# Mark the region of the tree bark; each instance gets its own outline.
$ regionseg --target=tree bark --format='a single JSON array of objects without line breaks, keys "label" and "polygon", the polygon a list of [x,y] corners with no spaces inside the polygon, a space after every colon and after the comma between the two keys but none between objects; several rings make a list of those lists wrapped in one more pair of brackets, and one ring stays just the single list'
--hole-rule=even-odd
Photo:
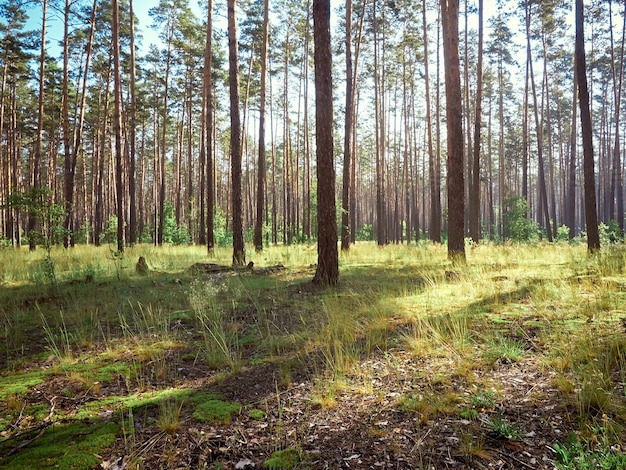
[{"label": "tree bark", "polygon": [[593,144],[593,132],[591,119],[586,71],[586,63],[584,43],[584,11],[583,0],[576,0],[576,28],[575,51],[575,65],[578,83],[578,92],[583,143],[584,165],[584,196],[588,251],[592,253],[598,251],[600,247],[596,202]]},{"label": "tree bark", "polygon": [[115,166],[117,201],[117,251],[121,254],[124,250],[124,224],[122,166],[122,133],[121,102],[122,98],[121,79],[120,49],[119,44],[119,9],[118,0],[113,0],[112,33],[114,68],[114,122],[115,144]]},{"label": "tree bark", "polygon": [[458,21],[459,5],[458,0],[440,0],[443,26],[443,39],[445,73],[447,133],[448,201],[448,258],[455,262],[465,262],[464,231],[464,210],[465,205],[464,196],[464,175],[462,106],[460,82],[460,71]]},{"label": "tree bark", "polygon": [[338,278],[338,269],[337,228],[335,198],[335,173],[333,147],[332,56],[330,30],[330,0],[313,0],[314,38],[315,87],[316,97],[316,149],[317,167],[318,233],[318,263],[313,282],[320,285],[336,285]]},{"label": "tree bark", "polygon": [[233,231],[233,250],[232,265],[237,266],[245,265],[245,246],[243,232],[242,173],[241,126],[239,104],[239,85],[237,27],[235,14],[236,0],[228,0],[228,33],[229,67],[230,111],[230,117],[231,131],[230,135],[231,175],[232,225]]},{"label": "tree bark", "polygon": [[266,95],[267,67],[268,36],[269,20],[269,0],[264,0],[263,39],[261,54],[260,102],[259,119],[259,134],[257,176],[256,215],[254,234],[254,246],[257,251],[262,251],[263,247],[263,225],[266,179],[266,162],[265,133]]},{"label": "tree bark", "polygon": [[469,217],[470,235],[477,244],[481,236],[480,225],[480,164],[481,142],[482,112],[482,73],[483,51],[483,0],[478,0],[478,20],[479,18],[478,40],[477,77],[476,102],[474,129],[474,143],[472,167],[472,183],[470,187],[470,212]]},{"label": "tree bark", "polygon": [[341,228],[341,250],[348,251],[351,243],[350,224],[350,198],[352,197],[351,182],[351,167],[352,163],[351,146],[353,114],[353,81],[352,58],[352,41],[351,37],[352,27],[352,0],[346,0],[346,11],[345,15],[346,27],[345,39],[346,57],[346,107],[345,118],[344,141],[343,175],[342,188],[342,205]]},{"label": "tree bark", "polygon": [[129,138],[129,162],[128,177],[129,199],[129,215],[128,240],[131,245],[135,244],[137,240],[137,205],[136,182],[136,157],[137,107],[136,84],[135,33],[134,0],[129,0],[130,28],[130,115]]},{"label": "tree bark", "polygon": [[434,153],[433,144],[432,118],[430,94],[429,59],[428,48],[428,33],[426,9],[426,0],[422,0],[422,18],[423,32],[424,54],[424,72],[425,100],[426,126],[427,138],[428,158],[430,201],[430,224],[429,231],[430,239],[436,243],[441,243],[441,195],[439,166],[437,162],[439,155]]}]

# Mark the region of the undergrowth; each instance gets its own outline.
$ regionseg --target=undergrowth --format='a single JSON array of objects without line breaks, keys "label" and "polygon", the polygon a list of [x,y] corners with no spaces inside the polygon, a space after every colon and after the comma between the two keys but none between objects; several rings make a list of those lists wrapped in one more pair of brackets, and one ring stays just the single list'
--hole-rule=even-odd
[{"label": "undergrowth", "polygon": [[[269,433],[265,468],[296,468],[310,457],[304,449],[307,425],[286,432],[284,414],[291,411],[280,395],[291,390],[305,390],[307,408],[299,414],[340,412],[347,400],[385,404],[392,414],[408,417],[421,426],[451,417],[469,422],[459,432],[458,449],[470,459],[490,458],[489,439],[525,440],[527,424],[512,420],[504,385],[491,382],[485,377],[528,368],[551,376],[555,405],[573,411],[568,426],[575,428],[577,439],[551,442],[558,468],[620,468],[624,455],[620,443],[626,418],[626,337],[623,332],[626,256],[620,247],[589,257],[581,245],[472,245],[466,266],[449,265],[444,246],[379,247],[359,242],[340,258],[340,284],[337,290],[316,290],[310,285],[316,254],[315,246],[269,247],[254,259],[256,269],[282,264],[286,269],[266,273],[226,272],[215,275],[195,275],[188,270],[196,262],[230,265],[230,249],[218,249],[210,260],[202,248],[134,246],[113,262],[108,247],[77,247],[71,250],[51,249],[58,289],[41,290],[42,253],[14,250],[0,251],[4,269],[0,294],[0,403],[0,465],[4,468],[34,468],[46,461],[63,468],[90,468],[123,451],[139,461],[187,428],[202,442],[209,426],[221,427],[220,436],[234,434],[226,429],[250,425]],[[61,452],[62,445],[74,445],[86,463],[67,463]],[[139,256],[144,256],[151,270],[146,276],[136,274],[132,266]],[[379,421],[370,432],[404,435]],[[530,389],[527,398],[529,407],[546,398]],[[257,390],[261,397],[241,402],[236,395],[257,396],[241,387]],[[420,364],[420,373],[407,372],[407,364]],[[255,381],[235,386],[248,373]],[[233,397],[212,393],[223,386]],[[222,441],[217,450],[237,445]],[[35,437],[23,450],[19,445]]]}]

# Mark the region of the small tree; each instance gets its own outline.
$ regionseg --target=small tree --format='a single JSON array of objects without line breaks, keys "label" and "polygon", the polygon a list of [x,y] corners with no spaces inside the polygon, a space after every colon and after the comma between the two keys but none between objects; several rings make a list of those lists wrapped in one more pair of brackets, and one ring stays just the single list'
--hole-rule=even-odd
[{"label": "small tree", "polygon": [[63,226],[66,215],[66,211],[63,204],[54,203],[54,193],[48,188],[39,188],[24,192],[18,192],[11,195],[7,206],[28,212],[35,221],[35,227],[28,232],[27,236],[37,244],[43,247],[46,252],[44,263],[44,272],[49,282],[56,287],[57,283],[54,263],[51,255],[52,247],[57,244],[62,242],[68,233]]},{"label": "small tree", "polygon": [[530,210],[529,204],[525,198],[520,196],[516,196],[508,199],[507,204],[508,209],[505,215],[505,237],[517,242],[531,242],[536,241],[539,237],[539,225],[535,221],[528,218],[528,214]]}]

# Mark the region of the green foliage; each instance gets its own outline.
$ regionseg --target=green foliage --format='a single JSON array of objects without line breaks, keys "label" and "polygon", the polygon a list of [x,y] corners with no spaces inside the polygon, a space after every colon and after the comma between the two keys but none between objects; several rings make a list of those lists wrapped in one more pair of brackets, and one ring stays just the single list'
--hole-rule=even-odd
[{"label": "green foliage", "polygon": [[117,244],[117,228],[118,220],[116,215],[112,215],[109,219],[106,227],[100,234],[100,244]]},{"label": "green foliage", "polygon": [[515,440],[521,440],[523,436],[520,426],[518,422],[511,423],[502,417],[502,413],[500,410],[498,417],[490,417],[485,420],[485,422],[488,432],[498,439]]},{"label": "green foliage", "polygon": [[374,232],[372,224],[366,224],[356,230],[355,237],[356,241],[370,241],[374,240]]},{"label": "green foliage", "polygon": [[496,393],[491,390],[485,390],[485,391],[473,393],[470,397],[470,405],[476,408],[489,409],[493,409],[497,404],[497,397]]},{"label": "green foliage", "polygon": [[565,444],[557,443],[553,446],[556,453],[556,468],[563,470],[590,470],[594,469],[615,470],[621,470],[626,468],[626,453],[622,450],[618,440],[613,439],[609,439],[608,434],[605,427],[598,427],[593,430],[594,438],[590,440],[584,439],[580,439],[576,434],[570,434]]},{"label": "green foliage", "polygon": [[232,245],[233,241],[233,237],[232,230],[227,229],[227,223],[226,219],[224,215],[219,208],[216,208],[214,215],[214,235],[215,243],[220,246],[228,246]]},{"label": "green foliage", "polygon": [[569,232],[570,228],[565,225],[561,225],[561,226],[557,228],[557,234],[556,241],[561,242],[568,242],[570,241],[569,236]]},{"label": "green foliage", "polygon": [[618,224],[616,220],[610,220],[608,224],[600,223],[598,227],[601,245],[604,246],[611,244],[620,243],[624,243],[624,237],[623,233]]},{"label": "green foliage", "polygon": [[55,265],[51,255],[52,247],[61,242],[68,232],[63,228],[63,222],[66,216],[66,212],[62,204],[58,204],[54,202],[54,193],[49,189],[43,189],[35,189],[24,192],[15,192],[9,196],[9,202],[7,206],[20,210],[26,211],[34,216],[36,221],[35,229],[29,232],[28,235],[37,244],[43,246],[46,251],[46,255],[41,268],[45,277],[53,287],[58,288],[55,270]]},{"label": "green foliage", "polygon": [[264,467],[271,470],[286,470],[296,468],[301,459],[301,452],[297,449],[285,449],[273,453],[269,459],[264,462]]},{"label": "green foliage", "polygon": [[186,245],[191,242],[191,238],[186,227],[177,225],[172,204],[170,201],[165,202],[164,211],[164,217],[163,240],[166,243],[170,243],[176,245]]},{"label": "green foliage", "polygon": [[504,229],[505,237],[516,242],[533,242],[538,240],[540,232],[538,224],[534,221],[528,218],[528,213],[531,211],[529,205],[525,198],[517,196],[507,199],[507,205],[508,209],[505,215],[505,224]]}]

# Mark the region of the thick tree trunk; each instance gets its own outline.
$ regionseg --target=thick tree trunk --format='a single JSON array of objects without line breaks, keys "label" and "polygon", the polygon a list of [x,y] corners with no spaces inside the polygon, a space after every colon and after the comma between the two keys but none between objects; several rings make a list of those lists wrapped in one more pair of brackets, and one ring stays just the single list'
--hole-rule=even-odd
[{"label": "thick tree trunk", "polygon": [[330,0],[313,0],[314,33],[314,52],[316,103],[316,147],[317,167],[318,235],[318,263],[313,282],[322,285],[335,285],[338,280],[338,269],[337,228],[335,200],[335,174],[333,144],[332,58],[330,30]]},{"label": "thick tree trunk", "polygon": [[465,262],[464,233],[464,209],[465,205],[464,196],[464,175],[462,106],[460,80],[458,17],[458,0],[440,0],[443,25],[446,103],[448,166],[448,255],[450,260],[457,262]]}]

